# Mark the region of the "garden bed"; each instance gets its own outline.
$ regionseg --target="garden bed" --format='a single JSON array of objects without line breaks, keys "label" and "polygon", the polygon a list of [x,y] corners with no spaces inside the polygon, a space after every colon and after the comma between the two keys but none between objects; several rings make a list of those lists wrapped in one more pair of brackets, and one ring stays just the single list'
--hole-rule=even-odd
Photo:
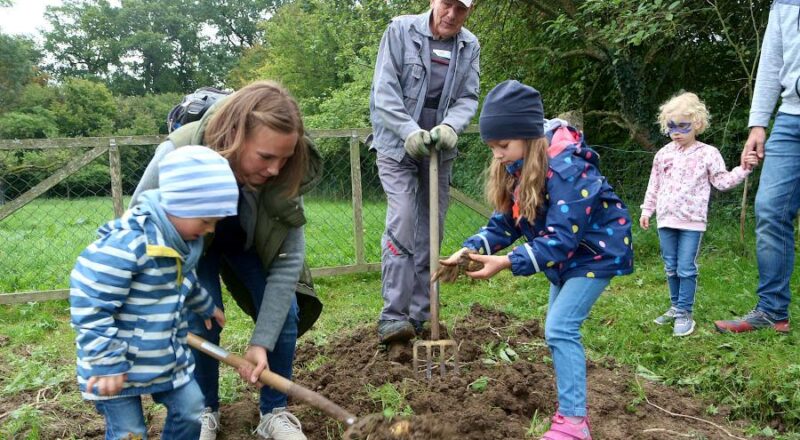
[{"label": "garden bed", "polygon": [[[461,374],[426,380],[423,373],[412,370],[412,343],[381,347],[374,327],[355,328],[322,346],[306,343],[298,348],[295,380],[327,397],[363,419],[345,437],[353,440],[410,439],[440,439],[489,440],[537,438],[547,427],[557,401],[550,353],[544,342],[542,325],[537,321],[518,322],[501,312],[475,305],[465,319],[450,323],[451,335],[460,344]],[[646,379],[647,371],[635,372],[609,358],[588,360],[588,398],[593,437],[600,440],[685,438],[694,439],[743,439],[746,421],[728,422],[726,408],[701,401],[678,388],[671,388]],[[23,392],[0,402],[0,411],[7,417],[20,417],[13,410],[22,406],[34,408],[54,421],[38,428],[38,439],[64,438],[103,439],[103,422],[88,403],[80,402],[74,382],[68,381],[30,393]],[[242,399],[221,408],[222,430],[219,440],[254,439],[252,432],[258,422],[256,394],[249,391]],[[345,435],[342,426],[315,409],[293,402],[291,408],[301,421],[309,440],[338,439]],[[152,439],[158,437],[165,411],[146,398],[145,406]],[[76,394],[75,405],[56,404],[58,397]]]}]

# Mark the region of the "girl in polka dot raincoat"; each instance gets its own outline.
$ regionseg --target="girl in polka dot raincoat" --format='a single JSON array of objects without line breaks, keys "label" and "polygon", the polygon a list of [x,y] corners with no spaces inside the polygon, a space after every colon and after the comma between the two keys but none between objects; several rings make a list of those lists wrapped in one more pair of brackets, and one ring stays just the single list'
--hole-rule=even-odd
[{"label": "girl in polka dot raincoat", "polygon": [[[586,365],[584,349],[581,342],[580,328],[595,302],[614,276],[630,274],[633,269],[630,217],[627,208],[598,169],[598,154],[587,146],[581,133],[559,120],[548,121],[546,131],[542,102],[538,91],[516,81],[504,81],[487,94],[480,117],[481,138],[490,146],[494,157],[487,184],[488,197],[496,209],[487,226],[464,242],[463,248],[440,264],[455,265],[464,254],[484,265],[482,270],[466,273],[473,278],[488,278],[505,269],[510,269],[514,275],[531,275],[542,271],[551,283],[545,330],[546,341],[552,352],[558,395],[558,405],[550,429],[541,439],[546,440],[591,439],[586,402]],[[510,246],[521,238],[525,241],[506,255],[496,255],[499,251]]]}]

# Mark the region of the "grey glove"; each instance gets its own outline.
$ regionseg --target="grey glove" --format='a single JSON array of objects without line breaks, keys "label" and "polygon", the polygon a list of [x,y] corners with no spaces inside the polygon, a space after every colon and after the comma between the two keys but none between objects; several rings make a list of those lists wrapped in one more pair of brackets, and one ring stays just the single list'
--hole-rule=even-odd
[{"label": "grey glove", "polygon": [[412,157],[416,159],[419,159],[425,156],[429,156],[430,152],[428,146],[431,142],[431,135],[427,130],[419,129],[410,134],[405,140],[404,147],[407,153]]},{"label": "grey glove", "polygon": [[442,124],[434,127],[430,132],[431,139],[438,151],[439,150],[450,150],[456,147],[458,137],[453,128],[446,124]]}]

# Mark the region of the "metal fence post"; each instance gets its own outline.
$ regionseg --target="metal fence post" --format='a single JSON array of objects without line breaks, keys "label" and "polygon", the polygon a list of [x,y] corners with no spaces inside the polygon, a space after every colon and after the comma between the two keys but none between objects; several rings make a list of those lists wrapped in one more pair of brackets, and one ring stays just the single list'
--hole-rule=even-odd
[{"label": "metal fence post", "polygon": [[358,133],[354,130],[351,135],[350,140],[351,182],[352,188],[353,221],[354,229],[354,241],[356,261],[356,265],[361,265],[366,264],[364,242],[363,209],[362,178],[361,174],[360,153],[360,145],[358,137]]},{"label": "metal fence post", "polygon": [[116,143],[116,139],[112,137],[109,140],[109,160],[111,183],[113,206],[115,217],[121,217],[124,212],[123,203],[122,185],[121,166],[121,162],[119,148]]}]

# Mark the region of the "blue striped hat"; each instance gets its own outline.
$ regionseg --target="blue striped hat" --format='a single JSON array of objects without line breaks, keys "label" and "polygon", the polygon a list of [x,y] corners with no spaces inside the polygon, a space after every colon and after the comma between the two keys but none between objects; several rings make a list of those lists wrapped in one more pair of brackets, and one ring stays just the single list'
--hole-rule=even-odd
[{"label": "blue striped hat", "polygon": [[168,153],[159,163],[159,187],[161,194],[161,203],[165,211],[172,216],[185,218],[226,217],[236,215],[239,195],[239,188],[228,161],[216,152],[204,146],[185,146]]}]

